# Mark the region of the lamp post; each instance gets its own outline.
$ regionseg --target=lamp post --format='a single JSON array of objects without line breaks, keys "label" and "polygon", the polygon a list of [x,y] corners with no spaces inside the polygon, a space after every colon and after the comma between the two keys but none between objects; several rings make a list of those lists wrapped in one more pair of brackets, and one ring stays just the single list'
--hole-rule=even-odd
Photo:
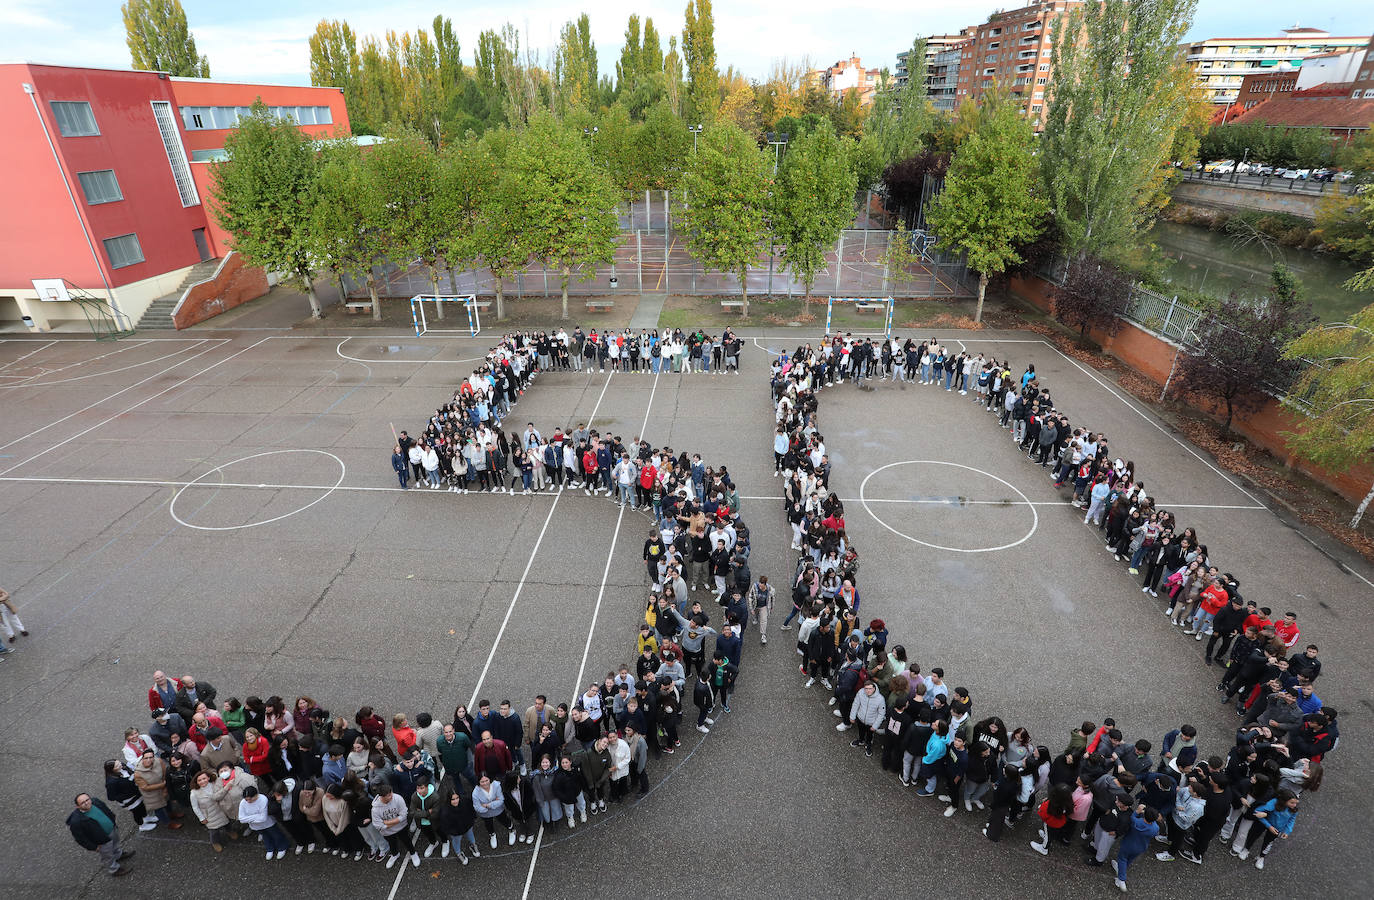
[{"label": "lamp post", "polygon": [[[773,173],[775,180],[779,164],[781,148],[786,145],[790,137],[790,133],[780,132],[767,132],[765,136],[767,143],[775,147],[775,163]],[[768,294],[771,298],[774,264],[774,241],[770,230],[770,244],[769,267],[767,286]]]},{"label": "lamp post", "polygon": [[1250,148],[1246,147],[1244,151],[1242,161],[1237,165],[1233,171],[1231,182],[1233,184],[1237,183],[1238,178],[1241,172],[1241,168],[1246,165],[1248,158],[1248,153]]},{"label": "lamp post", "polygon": [[688,130],[693,133],[693,153],[697,152],[697,146],[698,136],[703,129],[703,125],[700,124],[688,125]]}]

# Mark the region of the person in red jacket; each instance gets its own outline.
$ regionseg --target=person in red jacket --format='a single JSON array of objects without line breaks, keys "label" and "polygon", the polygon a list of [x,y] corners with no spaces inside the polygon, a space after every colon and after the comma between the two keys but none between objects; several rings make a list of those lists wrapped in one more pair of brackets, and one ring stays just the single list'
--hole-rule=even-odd
[{"label": "person in red jacket", "polygon": [[408,725],[407,717],[401,713],[396,713],[392,720],[392,733],[395,740],[398,757],[405,757],[411,747],[415,746],[418,740],[414,729]]},{"label": "person in red jacket", "polygon": [[479,779],[484,773],[497,781],[514,767],[514,760],[504,741],[493,738],[491,731],[483,731],[480,742],[473,751],[474,770]]},{"label": "person in red jacket", "polygon": [[256,728],[248,727],[245,732],[244,742],[241,748],[242,758],[250,773],[257,778],[271,780],[271,765],[269,759],[269,754],[271,749],[270,742],[260,734]]},{"label": "person in red jacket", "polygon": [[175,706],[176,693],[183,688],[180,679],[169,678],[162,670],[154,671],[153,683],[148,692],[148,701],[150,712],[160,709],[172,710]]},{"label": "person in red jacket", "polygon": [[1296,644],[1300,635],[1300,630],[1296,623],[1296,612],[1290,611],[1285,613],[1284,617],[1274,624],[1276,636],[1283,642],[1286,649],[1292,649]]},{"label": "person in red jacket", "polygon": [[599,493],[601,489],[600,481],[598,475],[598,467],[595,446],[590,444],[582,455],[582,459],[584,486],[584,493],[590,496],[594,493]]},{"label": "person in red jacket", "polygon": [[1242,630],[1248,629],[1253,625],[1257,630],[1262,631],[1268,627],[1272,627],[1274,624],[1271,618],[1271,610],[1267,607],[1260,607],[1257,612],[1252,612],[1245,620],[1242,627]]},{"label": "person in red jacket", "polygon": [[376,714],[371,706],[362,706],[355,716],[355,722],[361,732],[369,738],[369,744],[385,735],[386,723]]},{"label": "person in red jacket", "polygon": [[1183,634],[1195,636],[1195,640],[1201,641],[1205,634],[1210,634],[1214,617],[1229,601],[1229,596],[1218,580],[1211,580],[1201,593],[1199,606],[1194,615],[1192,624],[1189,628],[1184,630]]}]

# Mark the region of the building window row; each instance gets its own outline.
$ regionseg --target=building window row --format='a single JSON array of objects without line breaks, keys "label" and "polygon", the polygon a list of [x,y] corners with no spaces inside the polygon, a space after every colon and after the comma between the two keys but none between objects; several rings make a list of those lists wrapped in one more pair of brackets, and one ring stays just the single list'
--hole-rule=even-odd
[{"label": "building window row", "polygon": [[112,268],[116,269],[133,265],[143,262],[144,257],[136,234],[131,233],[125,235],[104,239],[103,243]]},{"label": "building window row", "polygon": [[[180,110],[184,128],[189,131],[229,129],[234,127],[240,119],[248,117],[251,113],[251,107],[236,106],[190,107],[185,105]],[[333,124],[330,106],[273,106],[268,108],[275,117],[300,125],[326,125]]]},{"label": "building window row", "polygon": [[172,111],[170,101],[153,101],[152,106],[154,115],[183,208],[199,204],[198,195]]},{"label": "building window row", "polygon": [[122,200],[123,196],[116,177],[114,171],[110,169],[78,173],[78,179],[89,206]]}]

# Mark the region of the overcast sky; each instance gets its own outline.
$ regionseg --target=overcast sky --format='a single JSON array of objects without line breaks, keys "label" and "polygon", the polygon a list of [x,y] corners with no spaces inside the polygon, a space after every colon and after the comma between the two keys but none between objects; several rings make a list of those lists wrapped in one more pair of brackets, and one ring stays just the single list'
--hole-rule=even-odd
[{"label": "overcast sky", "polygon": [[[309,84],[308,38],[321,18],[344,18],[361,35],[428,27],[437,11],[451,16],[468,62],[479,32],[511,20],[539,51],[551,50],[563,21],[589,11],[602,74],[613,74],[629,13],[652,17],[667,47],[667,35],[681,33],[685,0],[601,0],[580,5],[550,0],[505,0],[499,3],[446,4],[433,2],[357,0],[228,0],[182,0],[201,53],[208,55],[213,76],[220,79]],[[893,66],[895,55],[919,35],[957,31],[962,26],[983,22],[992,11],[1017,5],[979,0],[851,0],[715,0],[717,58],[721,70],[732,64],[753,79],[765,77],[773,59],[809,57],[815,65],[826,65],[855,53],[870,67]],[[0,62],[26,61],[116,67],[129,64],[118,0],[0,0]],[[1275,0],[1247,0],[1242,18],[1237,0],[1201,0],[1190,38],[1272,35],[1292,23],[1295,4]],[[1337,34],[1370,34],[1374,15],[1367,0],[1325,0],[1319,15],[1299,22]]]}]

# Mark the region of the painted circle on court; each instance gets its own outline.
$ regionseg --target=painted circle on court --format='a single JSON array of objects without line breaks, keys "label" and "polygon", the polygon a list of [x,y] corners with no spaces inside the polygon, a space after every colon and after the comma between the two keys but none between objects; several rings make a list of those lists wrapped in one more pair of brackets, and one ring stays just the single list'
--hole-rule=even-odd
[{"label": "painted circle on court", "polygon": [[[299,448],[259,452],[213,467],[178,489],[169,503],[169,513],[179,524],[192,529],[210,531],[224,531],[244,529],[273,523],[304,511],[317,504],[334,492],[342,482],[346,474],[346,465],[337,455],[326,451],[310,448]],[[331,486],[299,486],[290,489],[323,490],[320,496],[293,510],[267,519],[235,525],[219,526],[198,525],[183,519],[177,514],[176,507],[178,501],[186,490],[196,486],[216,472],[223,473],[227,468],[264,457],[285,454],[316,454],[333,460],[339,467],[338,480]],[[209,483],[207,487],[220,487],[215,483]]]},{"label": "painted circle on court", "polygon": [[[890,463],[873,470],[862,481],[859,491],[860,502],[873,520],[894,534],[917,544],[934,549],[952,552],[973,553],[991,552],[1013,548],[1030,539],[1038,528],[1038,513],[1034,505],[1022,491],[1010,482],[982,469],[957,463],[935,460],[910,460]],[[893,527],[881,518],[872,508],[866,494],[869,482],[875,475],[895,467],[913,465],[945,466],[979,474],[996,481],[1017,495],[1023,505],[1031,511],[1032,521],[1029,530],[1017,540],[996,546],[970,548],[945,546],[922,540]]]}]

